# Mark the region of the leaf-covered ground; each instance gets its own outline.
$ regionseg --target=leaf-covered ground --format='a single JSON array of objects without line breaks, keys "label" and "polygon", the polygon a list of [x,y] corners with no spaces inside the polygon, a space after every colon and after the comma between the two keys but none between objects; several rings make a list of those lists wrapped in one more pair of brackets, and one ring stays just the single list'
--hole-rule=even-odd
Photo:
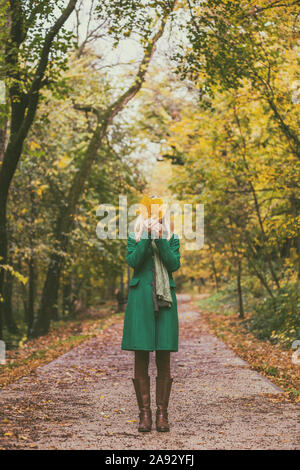
[{"label": "leaf-covered ground", "polygon": [[55,324],[47,335],[24,342],[19,342],[19,348],[6,351],[6,365],[0,365],[0,388],[4,387],[20,378],[29,374],[37,368],[46,364],[90,338],[96,336],[103,329],[109,326],[113,319],[112,314],[115,310],[115,306],[113,302],[107,302],[106,305],[96,310],[92,309],[81,319],[66,322],[62,321]]},{"label": "leaf-covered ground", "polygon": [[[120,350],[123,320],[121,315],[114,315],[107,321],[106,328],[95,329],[91,338],[47,364],[43,365],[26,376],[2,388],[0,392],[0,448],[5,449],[154,449],[297,449],[299,445],[296,422],[299,411],[299,403],[277,398],[286,396],[282,390],[253,369],[211,332],[199,309],[188,295],[178,295],[180,323],[180,338],[179,351],[172,354],[172,374],[174,379],[169,408],[171,433],[158,433],[154,430],[146,434],[137,432],[137,406],[131,379],[133,372],[133,352]],[[150,374],[151,378],[153,411],[155,400],[154,392],[155,362],[151,354]]]},{"label": "leaf-covered ground", "polygon": [[292,357],[294,350],[285,348],[279,344],[272,344],[268,341],[263,341],[258,339],[251,333],[244,328],[237,314],[232,314],[225,304],[222,309],[217,309],[215,305],[211,308],[207,308],[210,304],[204,299],[196,301],[200,307],[203,320],[208,324],[211,333],[215,334],[243,359],[249,363],[250,367],[271,380],[285,391],[285,394],[280,396],[280,399],[288,399],[300,402],[300,365],[293,362]]}]

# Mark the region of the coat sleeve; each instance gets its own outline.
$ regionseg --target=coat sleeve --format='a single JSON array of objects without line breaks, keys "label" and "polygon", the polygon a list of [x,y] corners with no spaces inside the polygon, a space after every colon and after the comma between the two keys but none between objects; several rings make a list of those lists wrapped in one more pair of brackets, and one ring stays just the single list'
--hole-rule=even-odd
[{"label": "coat sleeve", "polygon": [[169,272],[173,272],[179,269],[180,265],[181,265],[180,260],[180,242],[179,237],[174,235],[174,236],[170,243],[169,243],[167,239],[163,238],[155,239],[155,242],[158,248],[159,253],[166,268]]},{"label": "coat sleeve", "polygon": [[151,240],[147,233],[144,232],[142,237],[137,243],[134,238],[129,235],[128,240],[126,254],[126,260],[129,266],[133,268],[137,268],[141,265],[143,261]]}]

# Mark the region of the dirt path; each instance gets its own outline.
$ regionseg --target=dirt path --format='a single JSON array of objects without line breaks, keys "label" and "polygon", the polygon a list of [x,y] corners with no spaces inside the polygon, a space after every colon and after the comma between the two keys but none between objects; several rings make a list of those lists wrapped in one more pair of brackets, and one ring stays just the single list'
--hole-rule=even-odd
[{"label": "dirt path", "polygon": [[[273,402],[271,398],[280,394],[281,390],[255,371],[250,370],[249,366],[226,347],[222,341],[209,334],[199,312],[188,295],[178,295],[180,322],[180,335],[179,352],[172,354],[172,368],[174,380],[169,409],[171,433],[157,433],[154,429],[150,434],[137,433],[137,407],[131,379],[132,375],[133,352],[121,351],[120,346],[123,322],[116,318],[116,323],[97,337],[86,342],[28,376],[0,391],[1,418],[0,447],[6,449],[151,449],[295,449],[300,447],[297,441],[299,408],[296,404],[287,402]],[[154,358],[151,353],[150,371],[152,378],[152,402],[154,411],[154,379],[155,375]]]}]

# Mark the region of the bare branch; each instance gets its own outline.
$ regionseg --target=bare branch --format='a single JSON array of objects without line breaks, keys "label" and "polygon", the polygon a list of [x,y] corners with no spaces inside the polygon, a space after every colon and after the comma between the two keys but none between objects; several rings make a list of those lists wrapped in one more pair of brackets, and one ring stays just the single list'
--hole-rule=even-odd
[{"label": "bare branch", "polygon": [[[167,13],[163,18],[159,29],[156,34],[152,37],[150,44],[146,48],[146,50],[135,79],[131,87],[118,98],[108,109],[106,113],[108,120],[108,124],[112,121],[115,115],[119,113],[124,107],[137,93],[140,89],[145,79],[145,76],[148,70],[148,67],[151,60],[156,49],[157,42],[163,34],[168,17]],[[178,0],[173,1],[173,9],[175,8]]]},{"label": "bare branch", "polygon": [[77,104],[73,102],[73,105],[74,109],[88,113],[91,112],[97,116],[99,119],[100,113],[100,111],[96,108],[90,105],[83,105]]},{"label": "bare branch", "polygon": [[27,114],[19,131],[17,138],[23,139],[32,123],[35,113],[36,108],[38,101],[39,95],[39,91],[41,87],[44,76],[48,63],[50,50],[54,39],[57,34],[68,18],[73,11],[75,7],[77,0],[70,0],[68,5],[46,35],[43,48],[41,54],[39,63],[36,70],[35,76],[32,83],[28,96],[29,101]]}]

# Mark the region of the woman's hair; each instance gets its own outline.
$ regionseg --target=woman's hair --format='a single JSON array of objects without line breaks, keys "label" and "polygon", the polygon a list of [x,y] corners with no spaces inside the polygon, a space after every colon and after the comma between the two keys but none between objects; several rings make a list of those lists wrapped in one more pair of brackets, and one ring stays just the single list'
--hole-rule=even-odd
[{"label": "woman's hair", "polygon": [[[169,208],[167,207],[164,214],[161,219],[161,221],[163,232],[167,232],[167,239],[169,240],[171,237],[174,231],[174,223],[170,214]],[[142,234],[144,221],[146,217],[143,213],[140,213],[135,222],[134,228],[134,232],[136,241],[140,240]],[[152,198],[156,198],[156,196],[151,196]]]}]

